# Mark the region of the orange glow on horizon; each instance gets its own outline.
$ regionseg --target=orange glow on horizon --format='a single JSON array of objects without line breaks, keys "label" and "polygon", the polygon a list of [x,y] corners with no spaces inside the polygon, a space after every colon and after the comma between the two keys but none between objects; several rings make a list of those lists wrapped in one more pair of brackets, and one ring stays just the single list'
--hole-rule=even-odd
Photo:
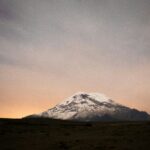
[{"label": "orange glow on horizon", "polygon": [[[127,106],[150,112],[149,105],[150,105],[149,96],[144,94],[147,92],[148,88],[143,90],[142,86],[138,87],[136,82],[129,85],[125,82],[123,86],[119,85],[123,80],[118,81],[118,84],[115,80],[114,88],[110,88],[109,84],[113,81],[106,82],[105,80],[99,80],[99,84],[96,76],[93,77],[92,82],[98,84],[92,84],[86,81],[86,79],[82,79],[82,83],[79,78],[78,80],[81,82],[71,81],[62,81],[55,77],[49,77],[49,75],[44,74],[44,75],[38,72],[31,72],[18,68],[15,69],[7,66],[1,69],[1,76],[8,77],[8,80],[2,80],[0,87],[0,117],[9,118],[19,118],[35,113],[39,113],[48,109],[54,106],[58,103],[69,97],[75,93],[80,91],[91,92],[97,92],[102,93],[110,97],[117,102]],[[131,88],[136,89],[131,91]],[[112,78],[116,78],[113,75]],[[146,100],[143,102],[143,98]],[[126,99],[124,100],[120,98]],[[9,75],[8,74],[12,76],[7,76]],[[53,78],[54,80],[50,79]]]}]

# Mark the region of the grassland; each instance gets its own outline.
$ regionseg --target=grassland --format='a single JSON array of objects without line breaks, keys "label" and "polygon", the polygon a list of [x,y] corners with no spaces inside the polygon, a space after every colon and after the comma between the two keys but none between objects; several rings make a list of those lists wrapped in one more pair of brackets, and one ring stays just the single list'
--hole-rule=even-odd
[{"label": "grassland", "polygon": [[0,119],[0,150],[150,150],[150,122],[108,122],[90,123],[86,123],[55,120],[45,119],[27,119],[23,120],[19,119]]}]

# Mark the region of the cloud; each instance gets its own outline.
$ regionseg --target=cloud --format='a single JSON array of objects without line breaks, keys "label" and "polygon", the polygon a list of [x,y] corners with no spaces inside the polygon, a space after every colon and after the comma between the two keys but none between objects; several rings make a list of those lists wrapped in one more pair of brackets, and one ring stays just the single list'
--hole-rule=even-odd
[{"label": "cloud", "polygon": [[[117,89],[125,90],[129,90],[128,95],[131,95],[130,99],[139,97],[137,92],[134,92],[138,90],[137,84],[140,80],[143,85],[141,90],[143,95],[144,91],[146,91],[149,80],[150,51],[149,52],[150,44],[150,0],[128,0],[124,1],[120,0],[65,0],[58,1],[52,0],[32,0],[28,1],[24,0],[0,0],[0,67],[13,68],[14,70],[17,68],[24,69],[28,72],[36,72],[44,75],[52,76],[57,78],[56,87],[56,92],[59,87],[58,83],[70,83],[65,87],[66,91],[71,91],[70,89],[86,88],[91,89],[90,86],[95,90],[101,90],[108,91],[112,90],[111,94],[117,95]],[[134,88],[133,95],[129,92]],[[121,92],[120,92],[122,97],[127,96]],[[75,83],[81,83],[80,87]],[[147,99],[148,96],[143,96]],[[123,84],[125,88],[122,87]]]}]

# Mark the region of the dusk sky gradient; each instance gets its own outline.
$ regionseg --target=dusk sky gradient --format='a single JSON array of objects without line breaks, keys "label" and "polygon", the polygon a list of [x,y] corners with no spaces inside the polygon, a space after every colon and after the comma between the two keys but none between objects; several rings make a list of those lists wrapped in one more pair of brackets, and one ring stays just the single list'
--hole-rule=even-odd
[{"label": "dusk sky gradient", "polygon": [[150,0],[0,0],[0,117],[4,117],[19,118],[34,113],[41,112],[52,107],[66,98],[79,91],[103,93],[117,102],[125,105],[150,112]]}]

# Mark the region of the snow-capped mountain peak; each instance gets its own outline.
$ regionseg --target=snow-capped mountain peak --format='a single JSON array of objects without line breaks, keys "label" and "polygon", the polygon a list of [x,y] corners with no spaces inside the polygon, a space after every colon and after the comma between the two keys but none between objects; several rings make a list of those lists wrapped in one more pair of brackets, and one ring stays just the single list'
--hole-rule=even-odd
[{"label": "snow-capped mountain peak", "polygon": [[82,103],[82,101],[88,100],[92,100],[93,99],[99,102],[112,102],[112,100],[104,95],[105,94],[95,93],[88,93],[88,94],[85,92],[79,92],[75,94],[63,101],[64,102],[59,103],[59,105],[66,105],[72,102]]},{"label": "snow-capped mountain peak", "polygon": [[135,109],[132,109],[128,107],[121,105],[115,102],[108,97],[103,94],[98,93],[94,93],[78,92],[57,105],[53,108],[49,109],[48,110],[36,115],[32,115],[28,117],[42,117],[58,119],[69,120],[88,121],[110,120],[145,120],[150,119],[150,116],[145,112],[141,112]]}]

